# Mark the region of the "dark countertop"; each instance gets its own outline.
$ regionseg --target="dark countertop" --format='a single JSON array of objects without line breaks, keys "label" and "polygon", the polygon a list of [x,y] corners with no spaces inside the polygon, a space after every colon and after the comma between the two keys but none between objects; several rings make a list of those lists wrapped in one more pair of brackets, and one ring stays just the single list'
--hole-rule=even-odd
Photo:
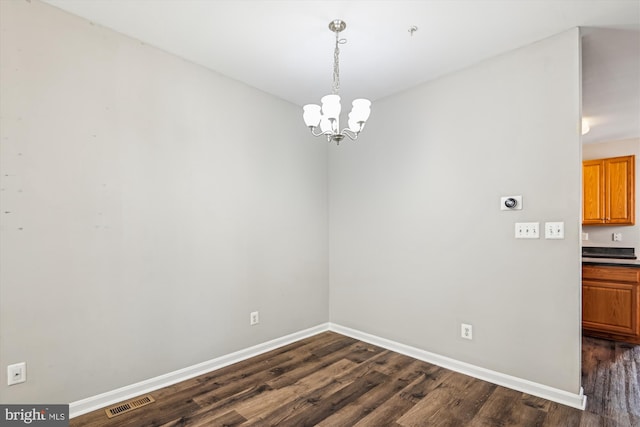
[{"label": "dark countertop", "polygon": [[631,247],[605,247],[583,246],[582,249],[582,257],[599,258],[628,259],[636,259],[635,248]]},{"label": "dark countertop", "polygon": [[582,264],[585,265],[615,266],[619,266],[636,268],[640,268],[640,260],[636,259],[626,259],[604,258],[596,258],[582,257]]}]

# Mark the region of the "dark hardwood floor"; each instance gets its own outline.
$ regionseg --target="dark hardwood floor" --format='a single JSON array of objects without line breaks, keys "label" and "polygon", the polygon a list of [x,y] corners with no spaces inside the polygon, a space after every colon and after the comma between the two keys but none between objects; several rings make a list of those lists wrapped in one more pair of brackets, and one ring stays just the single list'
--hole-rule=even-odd
[{"label": "dark hardwood floor", "polygon": [[325,332],[253,358],[151,393],[157,402],[108,420],[103,409],[71,419],[71,426],[295,426],[322,426],[326,427],[353,426],[405,427],[414,426],[534,426],[567,427],[575,426],[640,427],[640,347],[589,338],[583,338],[583,384],[588,398],[585,412],[479,380],[331,332]]},{"label": "dark hardwood floor", "polygon": [[[605,423],[595,425],[640,427],[640,345],[636,345],[610,341],[601,339],[585,337],[583,341],[582,358],[582,379],[584,391],[587,396],[587,405],[584,420],[591,420],[590,413],[602,417]],[[584,425],[594,425],[586,423]]]}]

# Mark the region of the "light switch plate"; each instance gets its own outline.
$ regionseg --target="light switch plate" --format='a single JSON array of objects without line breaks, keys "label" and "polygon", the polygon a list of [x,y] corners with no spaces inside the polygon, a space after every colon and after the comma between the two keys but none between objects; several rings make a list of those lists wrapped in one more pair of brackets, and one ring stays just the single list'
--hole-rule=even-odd
[{"label": "light switch plate", "polygon": [[515,239],[539,239],[539,222],[529,222],[527,223],[515,223]]},{"label": "light switch plate", "polygon": [[564,222],[545,222],[545,239],[564,239]]}]

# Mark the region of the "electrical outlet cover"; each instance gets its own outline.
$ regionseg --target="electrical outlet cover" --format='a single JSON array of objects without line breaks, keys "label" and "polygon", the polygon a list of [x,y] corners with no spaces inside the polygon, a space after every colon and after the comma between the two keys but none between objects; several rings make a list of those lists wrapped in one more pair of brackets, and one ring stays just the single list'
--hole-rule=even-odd
[{"label": "electrical outlet cover", "polygon": [[26,363],[24,362],[10,365],[7,366],[7,382],[9,386],[25,382],[26,380]]},{"label": "electrical outlet cover", "polygon": [[251,312],[250,315],[250,324],[251,326],[256,325],[259,323],[259,312],[255,311],[257,312]]},{"label": "electrical outlet cover", "polygon": [[472,340],[472,325],[468,324],[461,324],[461,336],[462,338]]}]

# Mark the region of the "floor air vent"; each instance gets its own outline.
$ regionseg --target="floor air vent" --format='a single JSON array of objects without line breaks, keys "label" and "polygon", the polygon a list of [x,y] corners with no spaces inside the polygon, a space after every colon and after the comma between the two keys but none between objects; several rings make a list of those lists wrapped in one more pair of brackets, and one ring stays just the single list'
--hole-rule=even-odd
[{"label": "floor air vent", "polygon": [[132,400],[109,408],[105,410],[108,418],[112,418],[119,415],[129,412],[149,404],[155,402],[155,400],[151,395],[147,395],[140,398],[137,398]]}]

